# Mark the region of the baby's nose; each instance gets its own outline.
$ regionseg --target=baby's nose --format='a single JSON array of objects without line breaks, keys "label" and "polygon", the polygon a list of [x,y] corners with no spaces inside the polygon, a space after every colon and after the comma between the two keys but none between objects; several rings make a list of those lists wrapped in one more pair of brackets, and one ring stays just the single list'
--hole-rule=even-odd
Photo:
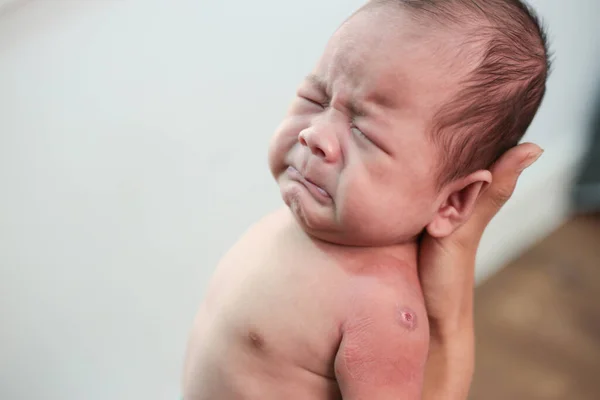
[{"label": "baby's nose", "polygon": [[314,129],[307,129],[299,133],[298,140],[301,145],[308,147],[313,154],[327,162],[335,162],[339,156],[339,146],[333,138],[329,138],[324,135],[317,134]]}]

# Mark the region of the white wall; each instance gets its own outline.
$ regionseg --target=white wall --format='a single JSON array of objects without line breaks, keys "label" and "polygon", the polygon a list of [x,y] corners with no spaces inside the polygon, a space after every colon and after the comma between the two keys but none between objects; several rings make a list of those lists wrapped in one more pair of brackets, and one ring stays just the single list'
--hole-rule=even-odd
[{"label": "white wall", "polygon": [[[191,318],[217,259],[250,223],[281,203],[266,166],[266,145],[300,79],[308,72],[336,25],[362,3],[356,0],[286,2],[270,0],[226,2],[123,0],[31,0],[0,12],[0,393],[1,399],[177,399],[182,356]],[[586,113],[599,75],[600,4],[593,0],[577,0],[566,5],[562,0],[537,0],[552,29],[557,59],[549,96],[529,135],[547,149],[545,157],[525,176],[514,203],[523,204],[540,182],[547,182],[576,160],[581,147]],[[496,223],[494,236],[483,243],[483,268],[510,246],[497,246],[495,238],[508,237],[521,218],[511,217],[508,209],[503,225]],[[537,236],[561,220],[536,230]]]}]

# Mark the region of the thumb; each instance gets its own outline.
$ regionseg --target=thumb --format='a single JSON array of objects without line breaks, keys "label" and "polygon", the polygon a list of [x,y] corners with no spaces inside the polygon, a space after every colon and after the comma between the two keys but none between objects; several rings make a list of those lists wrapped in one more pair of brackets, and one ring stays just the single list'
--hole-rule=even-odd
[{"label": "thumb", "polygon": [[512,195],[516,186],[518,179],[522,172],[536,161],[541,155],[543,151],[540,147],[532,143],[523,143],[509,150],[494,164],[490,170],[492,174],[492,182],[489,187],[481,196],[474,211],[473,219],[478,221],[478,225],[485,227]]}]

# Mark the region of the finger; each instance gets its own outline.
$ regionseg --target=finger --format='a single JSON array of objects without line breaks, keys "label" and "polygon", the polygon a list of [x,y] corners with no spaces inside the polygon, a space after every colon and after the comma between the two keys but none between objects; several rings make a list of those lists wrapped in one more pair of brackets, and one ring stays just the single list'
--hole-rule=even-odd
[{"label": "finger", "polygon": [[481,196],[476,205],[472,220],[476,225],[485,227],[512,195],[516,186],[520,174],[540,157],[543,151],[540,147],[532,143],[523,143],[509,150],[494,164],[490,170],[492,173],[492,182],[489,187]]}]

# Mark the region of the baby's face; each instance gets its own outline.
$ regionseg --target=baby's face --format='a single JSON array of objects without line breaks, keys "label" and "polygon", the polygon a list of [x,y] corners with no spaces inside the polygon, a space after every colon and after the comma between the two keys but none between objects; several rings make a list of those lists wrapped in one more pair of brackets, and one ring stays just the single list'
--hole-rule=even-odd
[{"label": "baby's face", "polygon": [[443,50],[405,15],[396,12],[392,17],[383,10],[371,10],[357,14],[334,34],[313,71],[301,84],[288,113],[274,135],[269,152],[270,168],[279,185],[284,200],[305,230],[312,235],[327,241],[349,245],[375,246],[404,242],[419,234],[432,218],[442,200],[436,185],[439,154],[427,135],[436,110],[455,92],[457,84]]}]

